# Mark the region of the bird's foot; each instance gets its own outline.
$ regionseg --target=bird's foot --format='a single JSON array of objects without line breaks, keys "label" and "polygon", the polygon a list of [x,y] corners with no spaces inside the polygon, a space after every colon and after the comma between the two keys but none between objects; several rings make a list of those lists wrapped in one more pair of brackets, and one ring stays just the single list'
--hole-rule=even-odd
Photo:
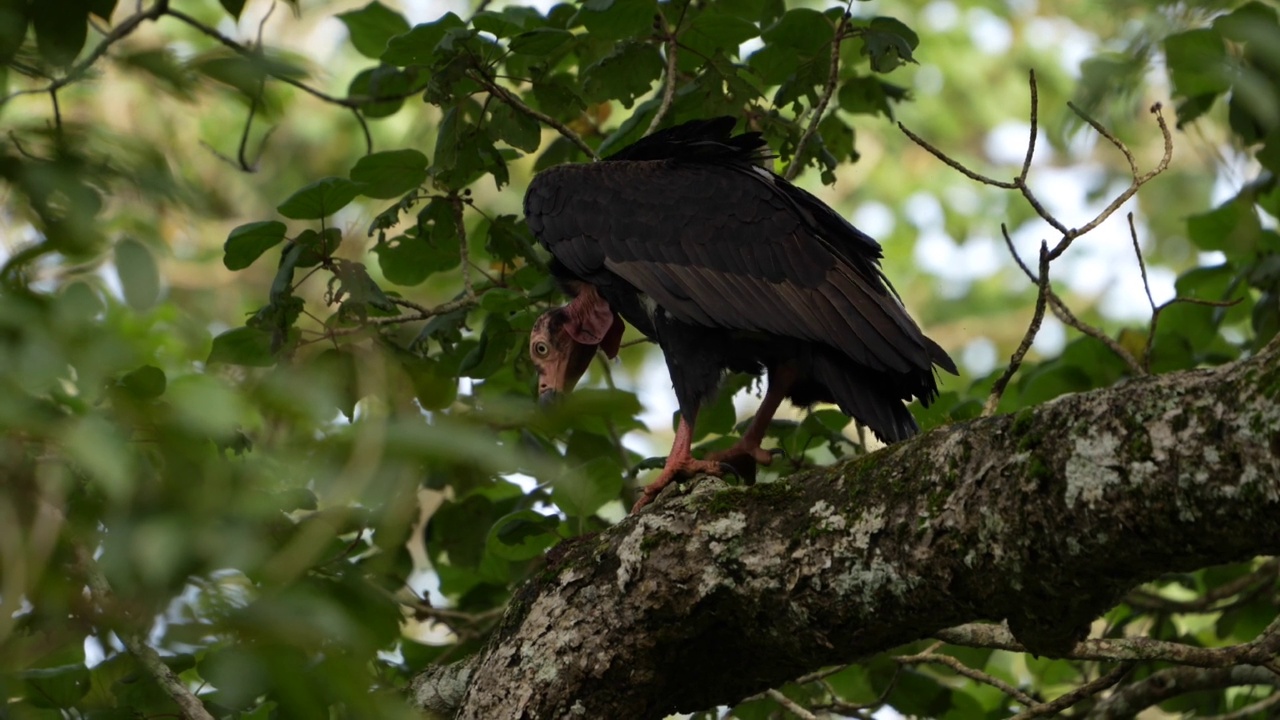
[{"label": "bird's foot", "polygon": [[677,479],[691,477],[704,474],[720,477],[729,472],[738,472],[736,467],[714,460],[700,460],[689,457],[673,461],[669,460],[661,474],[652,482],[643,488],[641,495],[631,510],[633,514],[652,502],[666,486]]},{"label": "bird's foot", "polygon": [[782,454],[779,450],[766,450],[756,445],[747,444],[740,442],[725,450],[708,453],[707,460],[727,465],[748,485],[753,484],[756,478],[757,465],[770,466],[775,454]]}]

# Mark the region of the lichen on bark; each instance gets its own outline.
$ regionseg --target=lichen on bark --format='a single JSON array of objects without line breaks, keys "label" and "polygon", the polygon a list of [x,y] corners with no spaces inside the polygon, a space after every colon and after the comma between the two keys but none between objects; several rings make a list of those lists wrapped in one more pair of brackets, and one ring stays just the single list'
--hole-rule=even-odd
[{"label": "lichen on bark", "polygon": [[1274,352],[1232,366],[1138,379],[1116,388],[1064,397],[1018,414],[953,425],[840,465],[753,487],[733,487],[708,478],[566,551],[560,563],[523,589],[487,648],[475,660],[459,718],[655,717],[734,701],[816,668],[881,651],[961,623],[1005,619],[1023,645],[1048,656],[1074,644],[1087,622],[1108,609],[1123,591],[1156,575],[1280,551],[1280,411],[1276,404],[1280,362]]}]

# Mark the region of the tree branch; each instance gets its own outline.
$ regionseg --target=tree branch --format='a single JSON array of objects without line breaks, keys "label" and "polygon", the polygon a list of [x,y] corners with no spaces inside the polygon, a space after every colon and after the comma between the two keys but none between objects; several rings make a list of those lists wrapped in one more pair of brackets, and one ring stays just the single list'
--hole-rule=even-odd
[{"label": "tree branch", "polygon": [[[1162,659],[1208,667],[1269,663],[1280,645],[1275,626],[1252,642],[1228,648],[1200,648],[1142,638],[1081,641],[1089,623],[1137,585],[1162,575],[1280,552],[1280,355],[1273,344],[1262,355],[1221,368],[1136,378],[1122,386],[1071,396],[1011,416],[989,417],[941,428],[850,462],[777,482],[732,489],[719,480],[702,479],[683,495],[671,488],[651,508],[594,537],[578,539],[518,592],[484,652],[466,664],[470,681],[458,718],[573,717],[650,718],[734,702],[816,669],[873,654],[925,637],[1067,657],[1124,662]],[[1003,625],[959,625],[1003,618]]]},{"label": "tree branch", "polygon": [[1244,685],[1265,685],[1280,686],[1280,679],[1267,668],[1245,665],[1217,668],[1177,667],[1160,670],[1141,680],[1119,689],[1098,705],[1088,716],[1102,720],[1129,720],[1143,710],[1173,697],[1194,692]]},{"label": "tree branch", "polygon": [[[151,647],[139,633],[128,630],[118,630],[118,635],[128,651],[158,683],[180,709],[185,720],[214,720],[201,702],[172,670],[164,663],[155,649]],[[75,549],[76,563],[83,574],[92,595],[100,608],[109,606],[113,595],[107,580],[89,551],[78,544]]]},{"label": "tree branch", "polygon": [[499,85],[479,70],[468,71],[469,76],[494,96],[517,111],[530,117],[554,129],[580,149],[589,157],[595,160],[599,159],[598,153],[585,142],[580,135],[563,123],[529,106],[511,91]]}]

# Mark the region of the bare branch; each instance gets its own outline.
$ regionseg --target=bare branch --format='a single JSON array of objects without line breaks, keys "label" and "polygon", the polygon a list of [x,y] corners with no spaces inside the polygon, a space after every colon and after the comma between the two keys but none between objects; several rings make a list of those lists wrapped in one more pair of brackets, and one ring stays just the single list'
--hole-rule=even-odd
[{"label": "bare branch", "polygon": [[1026,720],[1047,715],[1055,715],[1068,708],[1113,686],[1123,679],[1133,667],[1133,663],[1122,663],[1107,673],[1047,703],[1034,706],[1015,716],[1013,720]]},{"label": "bare branch", "polygon": [[1272,558],[1267,560],[1255,571],[1207,591],[1205,594],[1192,600],[1182,601],[1168,599],[1141,588],[1129,593],[1124,602],[1139,609],[1179,613],[1217,612],[1225,608],[1219,604],[1224,600],[1232,599],[1242,594],[1246,597],[1256,597],[1256,593],[1266,589],[1273,584],[1280,574],[1280,559]]},{"label": "bare branch", "polygon": [[449,197],[451,207],[453,211],[453,216],[459,241],[464,298],[472,299],[476,297],[472,282],[468,241],[464,219],[464,201],[455,193]]},{"label": "bare branch", "polygon": [[769,689],[765,694],[791,713],[803,720],[818,720],[816,715],[798,704],[776,689]]},{"label": "bare branch", "polygon": [[836,24],[833,36],[828,78],[818,102],[813,109],[808,125],[797,143],[795,152],[784,176],[788,180],[794,180],[803,166],[802,158],[804,150],[812,138],[838,84],[839,68],[839,50],[848,15],[846,11]]},{"label": "bare branch", "polygon": [[1030,102],[1029,118],[1030,122],[1029,139],[1024,161],[1016,182],[1025,186],[1025,181],[1028,175],[1033,158],[1038,132],[1038,91],[1034,69],[1030,69],[1029,74]]},{"label": "bare branch", "polygon": [[[186,720],[214,720],[201,702],[174,672],[162,660],[156,650],[146,643],[143,634],[130,630],[117,629],[117,633],[127,649],[178,706]],[[101,609],[111,604],[113,594],[107,579],[87,548],[77,544],[75,550],[76,564],[85,577],[91,594]]]},{"label": "bare branch", "polygon": [[[1050,286],[1047,295],[1049,308],[1060,321],[1101,342],[1124,362],[1135,375],[1146,374],[1142,364],[1126,349],[1100,329],[1080,320]],[[1003,235],[1008,249],[1015,262],[1032,283],[1039,285],[1038,277],[1026,264],[1018,254],[1009,235],[1006,231]]]},{"label": "bare branch", "polygon": [[554,129],[594,160],[599,160],[599,154],[583,140],[580,135],[563,123],[529,106],[511,91],[499,85],[479,70],[471,70],[466,74],[478,83],[501,101],[507,104],[515,110],[532,118]]},{"label": "bare branch", "polygon": [[1147,708],[1174,697],[1192,692],[1244,685],[1265,685],[1280,686],[1280,678],[1264,667],[1237,665],[1232,667],[1210,668],[1186,667],[1166,668],[1155,672],[1147,677],[1118,689],[1090,713],[1089,717],[1105,720],[1128,720]]},{"label": "bare branch", "polygon": [[[990,416],[996,412],[1001,398],[1013,376],[1017,371],[1033,343],[1042,323],[1050,290],[1048,249],[1047,243],[1041,242],[1039,273],[1037,282],[1038,292],[1032,319],[1019,345],[1014,352],[1005,370],[993,385],[982,412],[982,416]],[[1008,234],[1007,228],[1002,222],[1001,229],[1007,243],[1011,246],[1012,242]]]},{"label": "bare branch", "polygon": [[658,128],[668,112],[673,102],[675,93],[678,50],[678,28],[668,28],[666,17],[659,5],[658,14],[663,27],[666,62],[662,99],[658,108],[645,131],[646,136],[652,133]]},{"label": "bare branch", "polygon": [[1069,308],[1062,299],[1055,294],[1050,295],[1050,308],[1063,323],[1101,342],[1127,365],[1135,375],[1147,374],[1142,365],[1130,352],[1102,330],[1079,319]]},{"label": "bare branch", "polygon": [[[1080,641],[1075,647],[1059,656],[1064,659],[1110,661],[1144,661],[1159,660],[1201,668],[1219,668],[1242,664],[1260,665],[1270,661],[1280,647],[1279,617],[1253,641],[1223,648],[1206,648],[1147,638],[1098,639]],[[963,646],[999,649],[1025,653],[1025,647],[1016,640],[1005,625],[973,623],[954,627],[936,632],[934,636],[949,643]]]},{"label": "bare branch", "polygon": [[925,664],[939,664],[944,665],[963,676],[990,686],[1013,698],[1026,707],[1034,707],[1040,704],[1036,700],[1026,693],[1012,686],[1000,679],[966,665],[954,657],[930,652],[926,652],[915,655],[894,658],[897,662],[904,665]]},{"label": "bare branch", "polygon": [[[1093,219],[1081,227],[1066,232],[1051,253],[1051,260],[1060,256],[1070,245],[1074,239],[1091,231],[1107,219],[1134,195],[1142,186],[1167,169],[1172,157],[1172,136],[1161,112],[1161,105],[1157,103],[1151,107],[1150,112],[1155,116],[1164,140],[1164,153],[1160,162],[1151,170],[1141,176],[1137,175],[1136,167],[1127,148],[1110,134],[1103,135],[1114,142],[1126,155],[1133,170],[1133,178],[1130,185]],[[1082,115],[1093,126],[1094,121]]]}]

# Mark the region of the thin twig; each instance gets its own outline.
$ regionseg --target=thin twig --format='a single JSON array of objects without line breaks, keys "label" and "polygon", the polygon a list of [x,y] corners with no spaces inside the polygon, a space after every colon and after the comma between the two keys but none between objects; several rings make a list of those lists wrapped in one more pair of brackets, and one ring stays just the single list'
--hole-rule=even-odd
[{"label": "thin twig", "polygon": [[896,661],[901,664],[939,664],[944,665],[959,674],[970,679],[990,686],[1013,698],[1026,707],[1033,707],[1039,704],[1036,700],[1026,693],[1000,679],[966,665],[956,658],[948,655],[937,654],[932,652],[925,652],[916,655],[897,657]]},{"label": "thin twig", "polygon": [[656,112],[645,131],[646,136],[654,132],[659,126],[673,103],[677,78],[678,31],[680,27],[669,28],[665,15],[659,5],[658,14],[663,28],[666,63],[662,99]]},{"label": "thin twig", "polygon": [[1017,178],[1017,182],[1025,186],[1025,181],[1029,173],[1032,162],[1038,134],[1038,91],[1034,69],[1030,69],[1029,74],[1030,102],[1029,117],[1030,121],[1029,140],[1022,168]]},{"label": "thin twig", "polygon": [[[1133,176],[1130,186],[1122,192],[1092,220],[1080,227],[1066,232],[1051,253],[1051,259],[1055,259],[1063,253],[1075,238],[1090,232],[1107,219],[1124,204],[1145,184],[1168,168],[1173,152],[1172,136],[1162,113],[1162,106],[1157,102],[1149,110],[1155,116],[1164,141],[1164,152],[1161,160],[1153,169],[1139,176],[1130,152],[1119,140],[1109,133],[1103,133],[1105,137],[1118,147],[1126,156],[1133,171]],[[1093,126],[1095,122],[1072,105],[1072,109]]]},{"label": "thin twig", "polygon": [[449,197],[450,205],[453,211],[453,215],[460,246],[461,271],[463,284],[464,298],[474,299],[476,295],[472,283],[468,241],[464,220],[463,201],[456,193]]},{"label": "thin twig", "polygon": [[818,720],[816,715],[798,704],[776,689],[771,689],[766,691],[766,695],[787,710],[802,720]]},{"label": "thin twig", "polygon": [[832,45],[828,77],[822,93],[814,108],[808,124],[797,143],[795,152],[784,176],[788,180],[794,180],[803,167],[803,154],[818,126],[838,83],[841,39],[843,39],[843,31],[848,19],[848,5],[835,27]]},{"label": "thin twig", "polygon": [[[989,416],[995,413],[1008,384],[1016,373],[1035,339],[1042,324],[1050,291],[1048,243],[1041,242],[1039,270],[1037,281],[1038,293],[1032,319],[1019,345],[1012,355],[1006,369],[993,385],[982,412],[982,416]],[[1002,222],[1001,229],[1007,243],[1011,244],[1006,226]]]},{"label": "thin twig", "polygon": [[1131,661],[1119,665],[1107,673],[1049,702],[1032,706],[1015,716],[1012,720],[1026,720],[1047,715],[1055,715],[1070,707],[1115,685],[1123,679],[1135,665]]},{"label": "thin twig", "polygon": [[1179,613],[1193,613],[1218,612],[1225,608],[1218,603],[1243,594],[1247,597],[1256,597],[1255,593],[1272,585],[1280,574],[1280,559],[1272,558],[1267,560],[1254,571],[1205,592],[1205,594],[1191,600],[1180,601],[1161,597],[1153,592],[1138,588],[1125,597],[1125,603],[1139,609]]},{"label": "thin twig", "polygon": [[916,144],[927,151],[945,164],[973,180],[980,183],[1000,188],[1013,190],[1019,188],[1016,183],[996,180],[971,170],[957,161],[953,159],[921,137],[910,130],[902,122],[897,122],[897,127]]},{"label": "thin twig", "polygon": [[583,140],[580,135],[563,123],[529,106],[511,91],[497,84],[482,72],[478,70],[472,70],[466,74],[500,100],[516,110],[554,129],[594,160],[599,160],[599,154]]},{"label": "thin twig", "polygon": [[[155,649],[145,642],[142,634],[129,630],[117,629],[116,633],[127,649],[178,706],[186,720],[213,720],[212,716],[198,699],[177,675],[164,663]],[[99,609],[105,610],[113,601],[113,594],[107,579],[89,551],[81,545],[76,544],[74,551],[78,568],[84,575],[91,594]]]},{"label": "thin twig", "polygon": [[[1147,661],[1158,660],[1204,668],[1226,667],[1239,664],[1263,664],[1271,660],[1280,648],[1280,616],[1252,641],[1220,648],[1206,648],[1142,637],[1110,639],[1092,639],[1081,641],[1072,649],[1052,657],[1065,659],[1107,661]],[[1014,652],[1026,652],[1025,648],[1004,625],[972,623],[934,632],[934,636],[949,643],[964,646],[1007,650]]]},{"label": "thin twig", "polygon": [[[1061,322],[1101,342],[1127,365],[1135,375],[1143,375],[1145,372],[1140,362],[1126,349],[1102,330],[1079,319],[1050,286],[1047,295],[1049,308]],[[1003,233],[1006,245],[1017,265],[1034,284],[1039,284],[1038,277],[1021,258],[1014,247],[1009,234]]]}]

